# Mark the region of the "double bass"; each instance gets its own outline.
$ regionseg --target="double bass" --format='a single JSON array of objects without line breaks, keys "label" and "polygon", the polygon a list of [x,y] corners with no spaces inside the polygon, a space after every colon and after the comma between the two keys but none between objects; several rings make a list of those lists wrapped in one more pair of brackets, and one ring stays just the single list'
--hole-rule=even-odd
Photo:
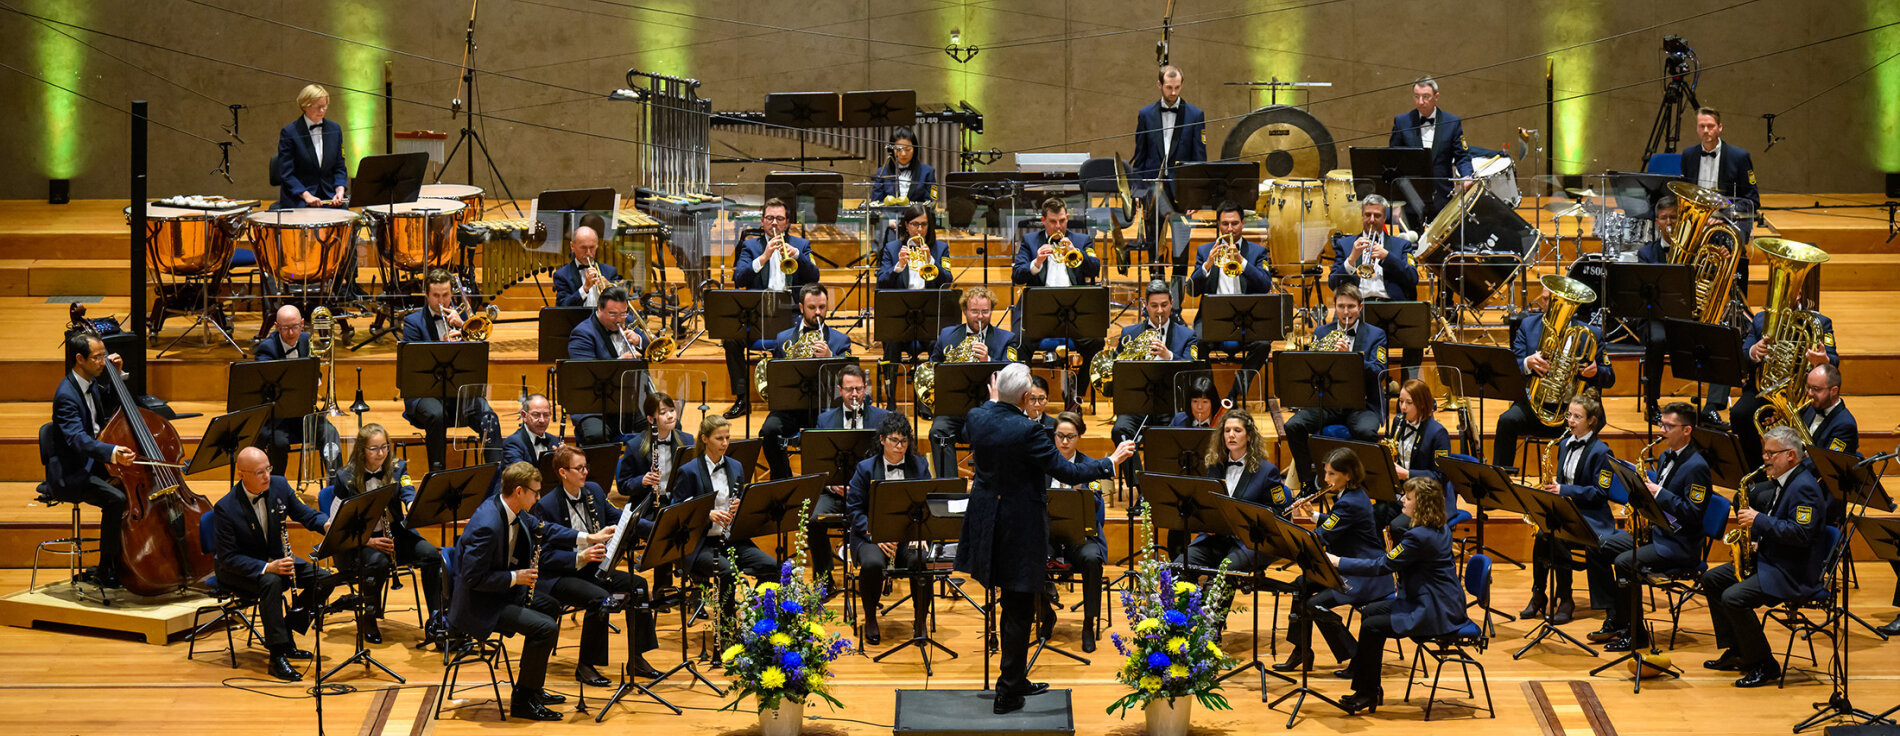
[{"label": "double bass", "polygon": [[99,434],[100,441],[133,449],[140,462],[127,466],[112,464],[109,469],[128,498],[121,530],[122,552],[116,563],[119,579],[127,591],[144,597],[172,593],[206,577],[214,570],[214,558],[202,551],[199,518],[212,511],[212,502],[188,489],[182,470],[183,450],[176,429],[165,419],[138,404],[118,366],[108,360],[105,372],[121,408]]}]

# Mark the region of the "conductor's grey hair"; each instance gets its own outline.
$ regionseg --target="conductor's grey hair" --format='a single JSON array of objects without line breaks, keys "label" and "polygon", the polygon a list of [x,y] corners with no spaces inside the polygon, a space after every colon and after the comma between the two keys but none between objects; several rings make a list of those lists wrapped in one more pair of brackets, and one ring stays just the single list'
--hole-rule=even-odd
[{"label": "conductor's grey hair", "polygon": [[1774,427],[1763,433],[1762,438],[1764,443],[1770,440],[1776,441],[1784,447],[1795,451],[1797,464],[1805,461],[1807,456],[1806,450],[1795,427],[1783,425]]},{"label": "conductor's grey hair", "polygon": [[1024,395],[1031,385],[1031,373],[1028,365],[1018,362],[1009,364],[999,372],[998,385],[998,397],[1000,401],[1013,405],[1020,405]]}]

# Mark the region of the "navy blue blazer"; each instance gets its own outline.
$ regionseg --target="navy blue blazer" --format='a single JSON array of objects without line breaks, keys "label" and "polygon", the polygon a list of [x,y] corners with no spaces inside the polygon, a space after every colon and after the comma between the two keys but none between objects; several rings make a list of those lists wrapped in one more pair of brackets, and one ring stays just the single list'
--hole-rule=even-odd
[{"label": "navy blue blazer", "polygon": [[[1420,427],[1421,438],[1414,443],[1410,456],[1406,458],[1395,458],[1403,461],[1411,477],[1429,478],[1438,481],[1443,485],[1446,502],[1445,511],[1448,519],[1458,510],[1457,496],[1453,487],[1444,481],[1443,475],[1438,468],[1438,459],[1449,456],[1451,448],[1448,429],[1434,418],[1426,416]],[[1402,416],[1393,419],[1394,432],[1405,426]]]},{"label": "navy blue blazer", "polygon": [[[637,504],[656,489],[644,485],[641,481],[652,468],[652,453],[650,443],[655,432],[652,427],[624,443],[626,449],[618,462],[616,472],[616,482],[620,493],[628,498],[630,503]],[[675,454],[688,451],[694,446],[693,436],[675,428],[671,436]]]},{"label": "navy blue blazer", "polygon": [[[933,188],[936,183],[936,173],[933,167],[917,159],[913,159],[912,177],[908,190],[902,194],[911,202],[923,202],[933,200]],[[893,162],[887,161],[874,174],[872,187],[869,198],[869,202],[879,202],[889,197],[897,196],[898,172]]]},{"label": "navy blue blazer", "polygon": [[[577,262],[572,260],[558,268],[552,274],[553,287],[556,293],[556,306],[568,307],[585,305],[586,292],[582,290],[584,280]],[[596,260],[596,264],[604,280],[610,284],[619,280],[619,275],[616,268],[610,264]]]},{"label": "navy blue blazer", "polygon": [[[1411,256],[1413,245],[1411,241],[1396,235],[1387,235],[1386,240],[1387,256],[1380,261],[1381,273],[1388,299],[1395,301],[1415,301],[1418,282],[1418,273]],[[1328,285],[1335,290],[1348,283],[1356,285],[1360,282],[1355,268],[1347,266],[1347,258],[1360,234],[1340,235],[1334,239],[1332,255],[1333,263],[1328,276]]]},{"label": "navy blue blazer", "polygon": [[[1718,172],[1715,191],[1727,197],[1745,199],[1759,207],[1760,199],[1751,157],[1747,151],[1725,141],[1720,141]],[[1682,180],[1694,184],[1699,182],[1702,146],[1696,141],[1680,155],[1681,169],[1679,173]]]},{"label": "navy blue blazer", "polygon": [[457,555],[448,618],[450,625],[457,631],[472,637],[485,638],[492,633],[503,609],[514,602],[512,571],[527,568],[536,544],[547,545],[541,556],[545,562],[553,550],[572,549],[578,534],[564,525],[536,518],[531,523],[527,514],[515,517],[518,541],[511,553],[508,542],[509,520],[500,496],[495,496],[482,503],[467,522],[456,544]]},{"label": "navy blue blazer", "polygon": [[[427,541],[414,531],[408,528],[404,522],[407,507],[414,502],[417,490],[414,486],[401,483],[407,472],[406,459],[393,458],[385,462],[385,485],[402,484],[397,494],[391,496],[387,512],[393,538],[404,544],[412,544],[416,541]],[[335,471],[331,481],[335,500],[338,504],[357,495],[354,473],[347,463]],[[327,513],[330,509],[322,509]]]},{"label": "navy blue blazer", "polygon": [[[1828,362],[1838,367],[1841,361],[1836,346],[1836,338],[1831,318],[1816,312],[1810,312],[1821,327],[1820,341],[1827,355]],[[1759,310],[1753,315],[1750,326],[1743,339],[1743,356],[1748,356],[1755,345],[1762,340],[1767,314],[1767,310]],[[1744,386],[1751,392],[1758,391],[1757,381],[1759,369],[1749,372]],[[1796,381],[1805,381],[1805,372],[1796,376]]]},{"label": "navy blue blazer", "polygon": [[[1266,294],[1272,290],[1272,265],[1265,247],[1242,239],[1240,249],[1245,265],[1240,276],[1242,294]],[[1207,262],[1213,247],[1213,241],[1201,245],[1196,251],[1194,275],[1187,280],[1188,295],[1201,296],[1218,293],[1222,271]]]},{"label": "navy blue blazer", "polygon": [[[286,352],[278,334],[274,331],[257,343],[254,348],[254,361],[280,360],[285,358]],[[301,333],[297,342],[296,350],[301,357],[311,357],[310,344],[311,333],[306,331]]]},{"label": "navy blue blazer", "polygon": [[[877,454],[858,463],[847,486],[845,499],[846,507],[845,512],[853,541],[859,543],[872,543],[868,525],[870,494],[873,482],[884,480],[887,476],[886,467],[881,450]],[[906,479],[931,479],[928,460],[922,454],[908,453],[903,465]]]},{"label": "navy blue blazer", "polygon": [[[437,342],[441,340],[434,327],[434,321],[428,318],[427,308],[415,310],[404,317],[401,342]],[[419,399],[405,398],[403,418],[413,423],[419,423],[419,418],[414,415],[415,407]],[[464,414],[474,413],[478,407],[483,411],[487,411],[486,402],[478,399],[463,404]]]},{"label": "navy blue blazer", "polygon": [[[1174,427],[1179,427],[1192,428],[1196,426],[1193,422],[1188,412],[1183,411],[1175,413],[1167,426]],[[1210,416],[1209,424],[1201,428],[1212,428],[1220,419],[1220,413],[1216,411]]]},{"label": "navy blue blazer", "polygon": [[[1432,149],[1433,209],[1441,208],[1450,201],[1453,177],[1470,177],[1473,173],[1472,158],[1462,128],[1462,118],[1439,107],[1435,112],[1435,131]],[[1395,116],[1389,139],[1389,145],[1395,147],[1423,147],[1422,118],[1415,109]]]},{"label": "navy blue blazer", "polygon": [[214,506],[216,538],[214,546],[217,574],[222,578],[255,581],[262,575],[267,564],[284,556],[282,537],[286,517],[312,531],[322,533],[330,520],[327,514],[303,504],[284,477],[273,475],[265,495],[269,519],[268,529],[260,525],[251,505],[251,500],[241,484],[235,484]]},{"label": "navy blue blazer", "polygon": [[[900,272],[895,269],[904,245],[904,238],[892,237],[881,246],[880,264],[876,283],[879,289],[910,289],[910,269],[915,268],[917,264],[907,264],[905,271]],[[955,280],[947,263],[948,245],[944,240],[937,240],[930,245],[930,257],[938,266],[939,274],[936,279],[925,282],[925,289],[948,289]]]},{"label": "navy blue blazer", "polygon": [[[1101,492],[1093,493],[1096,509],[1096,518],[1095,533],[1090,536],[1089,541],[1102,542],[1101,532],[1105,527],[1105,502]],[[1096,459],[1078,451],[1072,462],[1079,463]],[[1052,478],[1045,477],[1045,486],[1059,482]],[[1088,488],[1085,484],[1082,488]]]},{"label": "navy blue blazer", "polygon": [[[1015,333],[992,324],[983,342],[989,351],[989,360],[997,362],[1014,360],[1014,354],[1009,349],[1016,339]],[[931,352],[931,360],[941,362],[946,360],[946,351],[964,341],[970,334],[967,323],[960,322],[941,330]]]},{"label": "navy blue blazer", "polygon": [[280,209],[303,207],[302,194],[308,192],[320,199],[327,200],[333,196],[337,187],[348,187],[348,172],[343,152],[341,128],[336,122],[327,119],[320,124],[324,143],[323,163],[318,163],[305,118],[300,117],[281,128],[277,153],[271,163],[270,182],[280,186],[280,198],[273,208]]},{"label": "navy blue blazer", "polygon": [[1050,476],[1064,483],[1077,484],[1112,477],[1113,463],[1107,459],[1073,463],[1061,457],[1048,431],[1013,405],[991,400],[967,413],[965,423],[966,434],[971,440],[971,463],[975,473],[954,568],[969,575],[981,585],[1018,593],[1041,590],[1045,583],[1048,541],[1047,487]]},{"label": "navy blue blazer", "polygon": [[[1522,319],[1513,333],[1512,349],[1518,361],[1520,369],[1527,376],[1532,374],[1525,363],[1526,359],[1536,353],[1542,333],[1543,312],[1532,312]],[[1596,388],[1601,392],[1613,386],[1616,380],[1614,369],[1604,352],[1601,331],[1594,327],[1588,327],[1597,338],[1595,355],[1591,358],[1598,368],[1597,376],[1582,379],[1585,384]]]},{"label": "navy blue blazer", "polygon": [[[55,390],[52,417],[62,441],[58,443],[46,471],[47,481],[55,492],[73,491],[87,485],[91,476],[105,477],[116,446],[98,440],[86,421],[87,410],[84,396],[69,370]],[[108,377],[102,374],[90,387],[94,408],[93,417],[97,427],[103,429],[116,411],[117,401],[111,398],[104,384]]]},{"label": "navy blue blazer", "polygon": [[[577,323],[571,332],[568,344],[568,359],[573,360],[611,360],[619,358],[619,354],[614,350],[607,327],[594,315]],[[639,337],[640,344],[636,347],[636,353],[643,354],[648,338],[637,322],[632,324],[634,333]]]},{"label": "navy blue blazer", "polygon": [[[1254,471],[1248,472],[1243,468],[1233,498],[1272,508],[1277,515],[1285,516],[1291,503],[1296,500],[1285,486],[1285,475],[1274,463],[1263,459]],[[1206,477],[1224,481],[1226,474],[1226,466],[1222,464],[1209,467],[1205,473]]]},{"label": "navy blue blazer", "polygon": [[1635,255],[1639,262],[1651,264],[1665,264],[1669,262],[1666,252],[1666,247],[1661,240],[1650,240],[1640,247]]},{"label": "navy blue blazer", "polygon": [[[754,263],[765,250],[765,243],[755,235],[743,241],[734,264],[734,281],[738,288],[757,290],[766,289],[769,282],[767,273],[754,270]],[[787,233],[784,241],[797,250],[798,269],[794,272],[785,274],[785,285],[787,290],[794,290],[805,284],[820,280],[820,272],[814,261],[809,240]]]},{"label": "navy blue blazer", "polygon": [[1180,111],[1177,116],[1172,145],[1164,147],[1160,100],[1139,109],[1135,137],[1135,151],[1129,162],[1131,174],[1140,179],[1152,179],[1161,173],[1164,150],[1167,154],[1168,179],[1172,180],[1172,170],[1184,163],[1207,161],[1206,145],[1205,114],[1199,107],[1178,98],[1176,104]]},{"label": "navy blue blazer", "polygon": [[1655,566],[1660,569],[1693,567],[1702,560],[1705,532],[1702,521],[1712,492],[1712,470],[1705,460],[1691,443],[1682,450],[1660,493],[1656,494],[1658,505],[1676,521],[1678,530],[1652,527],[1652,544],[1668,564]]},{"label": "navy blue blazer", "polygon": [[[1814,446],[1851,454],[1858,454],[1858,432],[1857,421],[1842,400],[1837,400],[1837,406],[1811,435]],[[1804,428],[1812,424],[1819,411],[1810,405],[1799,410],[1799,420]]]},{"label": "navy blue blazer", "polygon": [[[1343,558],[1375,558],[1385,552],[1380,526],[1375,519],[1372,503],[1365,489],[1356,487],[1340,492],[1329,514],[1319,519],[1316,532],[1327,552]],[[1351,604],[1361,604],[1383,599],[1395,593],[1391,575],[1375,575],[1347,576],[1342,601]]]},{"label": "navy blue blazer", "polygon": [[1398,584],[1390,620],[1395,634],[1410,637],[1432,637],[1452,633],[1467,623],[1465,597],[1461,587],[1450,529],[1421,526],[1408,528],[1400,541],[1382,556],[1362,558],[1342,558],[1337,566],[1345,575],[1362,577],[1398,575]]},{"label": "navy blue blazer", "polygon": [[[1362,354],[1364,371],[1365,391],[1367,398],[1367,410],[1383,416],[1385,409],[1385,402],[1383,394],[1387,364],[1386,335],[1382,329],[1361,319],[1354,327],[1354,351]],[[1335,321],[1320,326],[1315,332],[1314,338],[1316,342],[1339,328],[1339,323]]]},{"label": "navy blue blazer", "polygon": [[[1198,334],[1194,328],[1172,318],[1166,331],[1166,347],[1173,356],[1173,360],[1198,360]],[[1114,345],[1117,350],[1125,342],[1136,338],[1149,328],[1149,323],[1145,319],[1123,327]]]},{"label": "navy blue blazer", "polygon": [[[503,468],[519,461],[538,465],[541,457],[534,446],[533,438],[524,425],[504,439],[502,444]],[[549,452],[563,444],[562,440],[557,434],[550,432],[546,436],[550,441]]]},{"label": "navy blue blazer", "polygon": [[1031,270],[1037,253],[1047,242],[1046,233],[1040,230],[1025,233],[1018,244],[1012,265],[1012,281],[1016,284],[1026,286],[1047,286],[1047,273],[1054,268],[1069,269],[1070,285],[1084,285],[1093,283],[1099,276],[1101,262],[1093,250],[1091,237],[1088,233],[1071,230],[1065,234],[1072,245],[1084,253],[1083,264],[1071,270],[1052,254],[1041,272]]},{"label": "navy blue blazer", "polygon": [[[825,342],[830,349],[833,357],[849,357],[851,350],[851,341],[845,333],[836,330],[828,326],[822,327],[825,331]],[[784,358],[784,348],[791,344],[797,337],[803,325],[795,325],[776,335],[777,343],[773,349],[774,358]]]},{"label": "navy blue blazer", "polygon": [[[819,414],[812,428],[828,430],[842,429],[844,425],[844,408],[840,405],[826,410]],[[866,403],[863,408],[864,420],[862,425],[864,429],[876,430],[890,413],[885,409]]]},{"label": "navy blue blazer", "polygon": [[[550,576],[537,584],[537,589],[544,590],[553,584],[553,575],[580,575],[591,577],[599,568],[599,561],[577,566],[579,546],[571,544],[565,548],[549,548],[541,556],[540,569]],[[583,486],[581,500],[584,509],[590,509],[595,531],[619,523],[620,509],[612,504],[598,484],[588,480]],[[566,528],[570,518],[564,506],[566,494],[558,485],[552,490],[546,491],[527,513],[550,524],[550,529],[557,525]],[[635,529],[628,532],[628,540],[644,537],[651,527],[651,522],[645,519],[637,519]]]},{"label": "navy blue blazer", "polygon": [[[673,500],[675,504],[691,500],[700,496],[714,494],[709,466],[703,455],[690,461],[680,469],[681,476],[675,488]],[[727,470],[732,499],[741,498],[749,480],[740,462],[729,454],[721,459],[721,463]],[[710,534],[702,540],[701,549],[717,541]]]},{"label": "navy blue blazer", "polygon": [[[1574,500],[1581,514],[1600,540],[1605,539],[1617,531],[1616,524],[1610,505],[1612,500],[1611,488],[1614,482],[1614,476],[1608,465],[1613,462],[1610,448],[1597,436],[1593,435],[1588,443],[1580,450],[1586,454],[1578,463],[1569,483],[1558,483],[1560,495]],[[1564,444],[1558,455],[1559,468],[1566,466],[1573,451],[1571,437],[1567,434],[1558,440]]]},{"label": "navy blue blazer", "polygon": [[1800,464],[1788,474],[1786,487],[1776,494],[1774,481],[1765,481],[1750,489],[1751,508],[1761,512],[1756,518],[1750,535],[1757,541],[1757,571],[1764,593],[1783,600],[1812,596],[1820,591],[1824,564],[1830,551],[1823,533],[1830,499],[1811,470]]}]

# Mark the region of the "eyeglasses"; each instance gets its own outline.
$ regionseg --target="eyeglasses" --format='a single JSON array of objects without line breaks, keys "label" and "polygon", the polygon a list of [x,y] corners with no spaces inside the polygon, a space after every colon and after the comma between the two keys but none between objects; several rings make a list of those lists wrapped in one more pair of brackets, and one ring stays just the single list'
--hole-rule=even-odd
[{"label": "eyeglasses", "polygon": [[766,222],[788,222],[788,217],[784,215],[772,216],[774,215],[764,215],[761,219]]},{"label": "eyeglasses", "polygon": [[1659,426],[1666,431],[1689,426],[1689,425],[1682,423],[1675,423],[1667,421],[1660,421]]},{"label": "eyeglasses", "polygon": [[1765,448],[1761,451],[1764,458],[1770,458],[1783,453],[1793,453],[1795,450],[1791,448],[1776,450]]},{"label": "eyeglasses", "polygon": [[1046,403],[1048,399],[1046,394],[1041,395],[1031,394],[1026,397],[1027,401],[1031,403]]},{"label": "eyeglasses", "polygon": [[583,472],[587,471],[590,467],[584,463],[569,467],[568,469],[575,471]]},{"label": "eyeglasses", "polygon": [[381,444],[379,445],[372,445],[366,446],[366,452],[387,452],[390,448],[388,444]]},{"label": "eyeglasses", "polygon": [[1057,440],[1066,441],[1073,441],[1079,438],[1079,433],[1057,432],[1054,435]]}]

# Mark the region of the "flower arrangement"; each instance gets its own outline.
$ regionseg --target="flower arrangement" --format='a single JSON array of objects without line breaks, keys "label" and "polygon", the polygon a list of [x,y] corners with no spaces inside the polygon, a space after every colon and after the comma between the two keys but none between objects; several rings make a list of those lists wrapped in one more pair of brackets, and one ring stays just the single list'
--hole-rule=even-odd
[{"label": "flower arrangement", "polygon": [[[721,640],[733,642],[719,657],[731,680],[735,700],[721,710],[736,710],[748,695],[755,697],[760,711],[776,710],[784,700],[803,706],[813,695],[840,709],[844,705],[827,692],[831,662],[853,649],[851,641],[825,627],[836,615],[823,606],[824,587],[808,584],[803,573],[807,562],[806,531],[802,524],[795,534],[796,558],[781,565],[778,581],[763,581],[754,587],[738,586],[737,612],[732,621],[721,622],[726,634]],[[799,518],[809,519],[809,509],[803,509]]]},{"label": "flower arrangement", "polygon": [[1116,677],[1133,691],[1109,705],[1106,712],[1125,715],[1128,709],[1148,707],[1149,703],[1165,699],[1171,706],[1176,698],[1192,696],[1208,709],[1231,709],[1216,678],[1240,661],[1221,650],[1216,626],[1228,614],[1227,563],[1204,587],[1178,578],[1156,551],[1147,513],[1143,508],[1141,538],[1148,541],[1137,562],[1137,576],[1131,590],[1121,592],[1127,621],[1132,623],[1133,635],[1111,634],[1112,643],[1125,660]]}]

